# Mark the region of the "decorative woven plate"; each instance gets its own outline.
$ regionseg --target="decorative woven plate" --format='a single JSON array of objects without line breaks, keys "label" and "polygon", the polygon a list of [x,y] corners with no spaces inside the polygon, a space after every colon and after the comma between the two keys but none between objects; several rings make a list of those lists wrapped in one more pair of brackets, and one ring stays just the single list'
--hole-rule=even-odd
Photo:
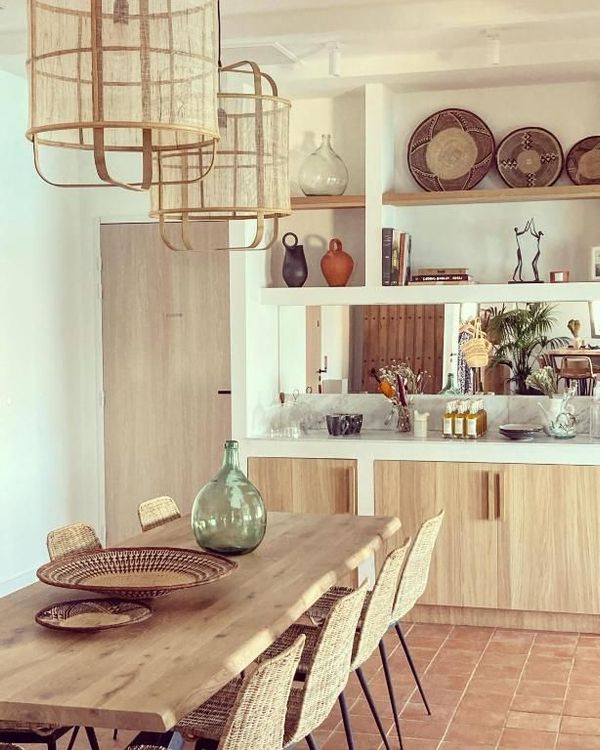
[{"label": "decorative woven plate", "polygon": [[97,599],[93,600],[80,600],[63,602],[52,605],[39,611],[35,617],[36,622],[45,627],[56,630],[83,632],[94,632],[139,623],[151,617],[152,613],[150,607],[140,602],[134,602],[115,599]]},{"label": "decorative woven plate", "polygon": [[509,187],[541,187],[553,185],[561,174],[564,163],[564,158],[561,146],[557,138],[550,131],[537,127],[529,127],[516,130],[507,135],[499,144],[496,154],[496,164],[501,177]]},{"label": "decorative woven plate", "polygon": [[128,599],[142,599],[163,596],[173,591],[211,583],[230,574],[238,567],[235,562],[211,553],[178,548],[159,547],[104,549],[59,559],[43,565],[37,572],[38,578],[44,583],[58,587],[91,591]]},{"label": "decorative woven plate", "polygon": [[479,183],[488,172],[492,163],[495,145],[493,135],[485,123],[475,113],[462,109],[447,109],[435,113],[423,121],[412,134],[409,142],[407,155],[410,172],[418,184],[428,191],[469,190]]},{"label": "decorative woven plate", "polygon": [[600,184],[600,136],[590,136],[578,142],[572,147],[567,156],[566,163],[566,167],[567,173],[572,182],[578,185]]}]

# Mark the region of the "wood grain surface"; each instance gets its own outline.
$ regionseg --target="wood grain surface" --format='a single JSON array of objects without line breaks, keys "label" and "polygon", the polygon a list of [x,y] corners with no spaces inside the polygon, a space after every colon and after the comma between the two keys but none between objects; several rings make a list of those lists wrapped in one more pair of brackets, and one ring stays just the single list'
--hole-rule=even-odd
[{"label": "wood grain surface", "polygon": [[[153,617],[134,627],[83,635],[52,632],[34,624],[34,614],[43,607],[66,598],[63,591],[38,583],[0,600],[0,720],[50,722],[63,725],[84,725],[164,732],[186,713],[206,700],[249,664],[334,583],[366,559],[400,528],[400,520],[393,518],[271,513],[266,540],[256,552],[236,559],[241,568],[226,579],[210,585],[176,593],[152,603]],[[127,546],[161,545],[196,549],[187,517],[127,540]]]}]

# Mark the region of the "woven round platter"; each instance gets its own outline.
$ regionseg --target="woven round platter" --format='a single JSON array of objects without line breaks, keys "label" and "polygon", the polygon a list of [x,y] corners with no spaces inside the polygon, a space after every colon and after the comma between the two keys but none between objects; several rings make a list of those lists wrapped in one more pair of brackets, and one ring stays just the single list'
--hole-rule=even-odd
[{"label": "woven round platter", "polygon": [[566,159],[566,167],[567,173],[572,182],[577,185],[581,185],[600,184],[600,136],[591,136],[581,140],[574,145],[569,152]]},{"label": "woven round platter", "polygon": [[140,602],[127,601],[116,599],[95,599],[93,600],[79,600],[57,603],[41,610],[36,614],[35,619],[37,623],[45,627],[55,630],[77,632],[93,632],[121,627],[142,622],[148,619],[152,614],[150,607]]},{"label": "woven round platter", "polygon": [[501,177],[508,186],[517,188],[522,187],[543,187],[553,185],[561,174],[564,163],[564,158],[561,146],[557,138],[550,131],[537,127],[529,127],[516,130],[508,134],[500,143],[496,152],[496,164]]},{"label": "woven round platter", "polygon": [[44,583],[58,587],[96,592],[126,599],[144,599],[163,596],[173,591],[211,583],[231,574],[239,566],[233,561],[208,552],[166,547],[150,547],[128,548],[119,548],[98,550],[78,555],[72,555],[43,565],[37,572],[38,578]]},{"label": "woven round platter", "polygon": [[427,191],[469,190],[479,183],[490,169],[493,159],[495,144],[491,131],[481,118],[468,110],[460,109],[446,109],[430,115],[414,131],[409,142],[407,156],[409,169],[416,182]]}]

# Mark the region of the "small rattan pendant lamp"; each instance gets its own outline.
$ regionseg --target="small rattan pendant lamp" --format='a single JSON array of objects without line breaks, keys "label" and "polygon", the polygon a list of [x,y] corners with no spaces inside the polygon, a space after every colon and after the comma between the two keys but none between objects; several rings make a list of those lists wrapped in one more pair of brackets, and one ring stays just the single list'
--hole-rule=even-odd
[{"label": "small rattan pendant lamp", "polygon": [[[291,213],[289,177],[289,120],[290,102],[279,97],[276,83],[253,62],[245,61],[221,68],[222,89],[218,95],[221,136],[212,172],[203,181],[193,180],[194,176],[203,171],[211,156],[208,149],[199,149],[186,153],[162,153],[157,155],[158,183],[152,190],[152,217],[159,219],[163,241],[172,250],[195,250],[191,239],[190,224],[194,221],[228,221],[253,219],[257,222],[254,239],[245,247],[226,249],[248,249],[271,246],[278,233],[278,219]],[[264,245],[266,219],[274,219],[272,239]],[[169,238],[175,225],[179,234],[178,242]]]},{"label": "small rattan pendant lamp", "polygon": [[[216,0],[28,0],[29,24],[28,70],[30,97],[30,119],[27,136],[33,143],[35,168],[45,182],[63,187],[119,186],[131,189],[149,189],[153,179],[154,155],[165,148],[171,152],[198,147],[212,149],[219,136],[217,107]],[[93,152],[96,173],[101,182],[59,183],[45,177],[40,164],[39,146],[52,146]],[[107,165],[107,154],[113,152],[141,154],[142,172],[139,182],[127,182],[113,177]]]}]

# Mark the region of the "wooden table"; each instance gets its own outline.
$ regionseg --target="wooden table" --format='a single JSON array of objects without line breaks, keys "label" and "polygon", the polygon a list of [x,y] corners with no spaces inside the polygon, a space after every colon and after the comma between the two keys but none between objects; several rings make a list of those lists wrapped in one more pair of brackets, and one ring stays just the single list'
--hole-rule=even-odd
[{"label": "wooden table", "polygon": [[[247,666],[334,583],[365,560],[401,527],[398,519],[344,515],[325,516],[281,513],[270,513],[268,533],[261,547],[250,555],[236,559],[240,567],[231,576],[213,584],[172,594],[153,603],[153,617],[142,624],[94,634],[79,635],[51,631],[34,624],[34,613],[52,602],[77,598],[77,594],[38,583],[0,600],[0,719],[153,731],[169,730],[182,716],[207,699]],[[128,540],[128,546],[164,545],[196,549],[187,517]]]},{"label": "wooden table", "polygon": [[556,359],[561,359],[565,357],[589,357],[592,361],[593,364],[600,364],[600,349],[580,349],[559,348],[545,351],[544,354],[548,356],[552,362],[554,367],[556,368]]}]

